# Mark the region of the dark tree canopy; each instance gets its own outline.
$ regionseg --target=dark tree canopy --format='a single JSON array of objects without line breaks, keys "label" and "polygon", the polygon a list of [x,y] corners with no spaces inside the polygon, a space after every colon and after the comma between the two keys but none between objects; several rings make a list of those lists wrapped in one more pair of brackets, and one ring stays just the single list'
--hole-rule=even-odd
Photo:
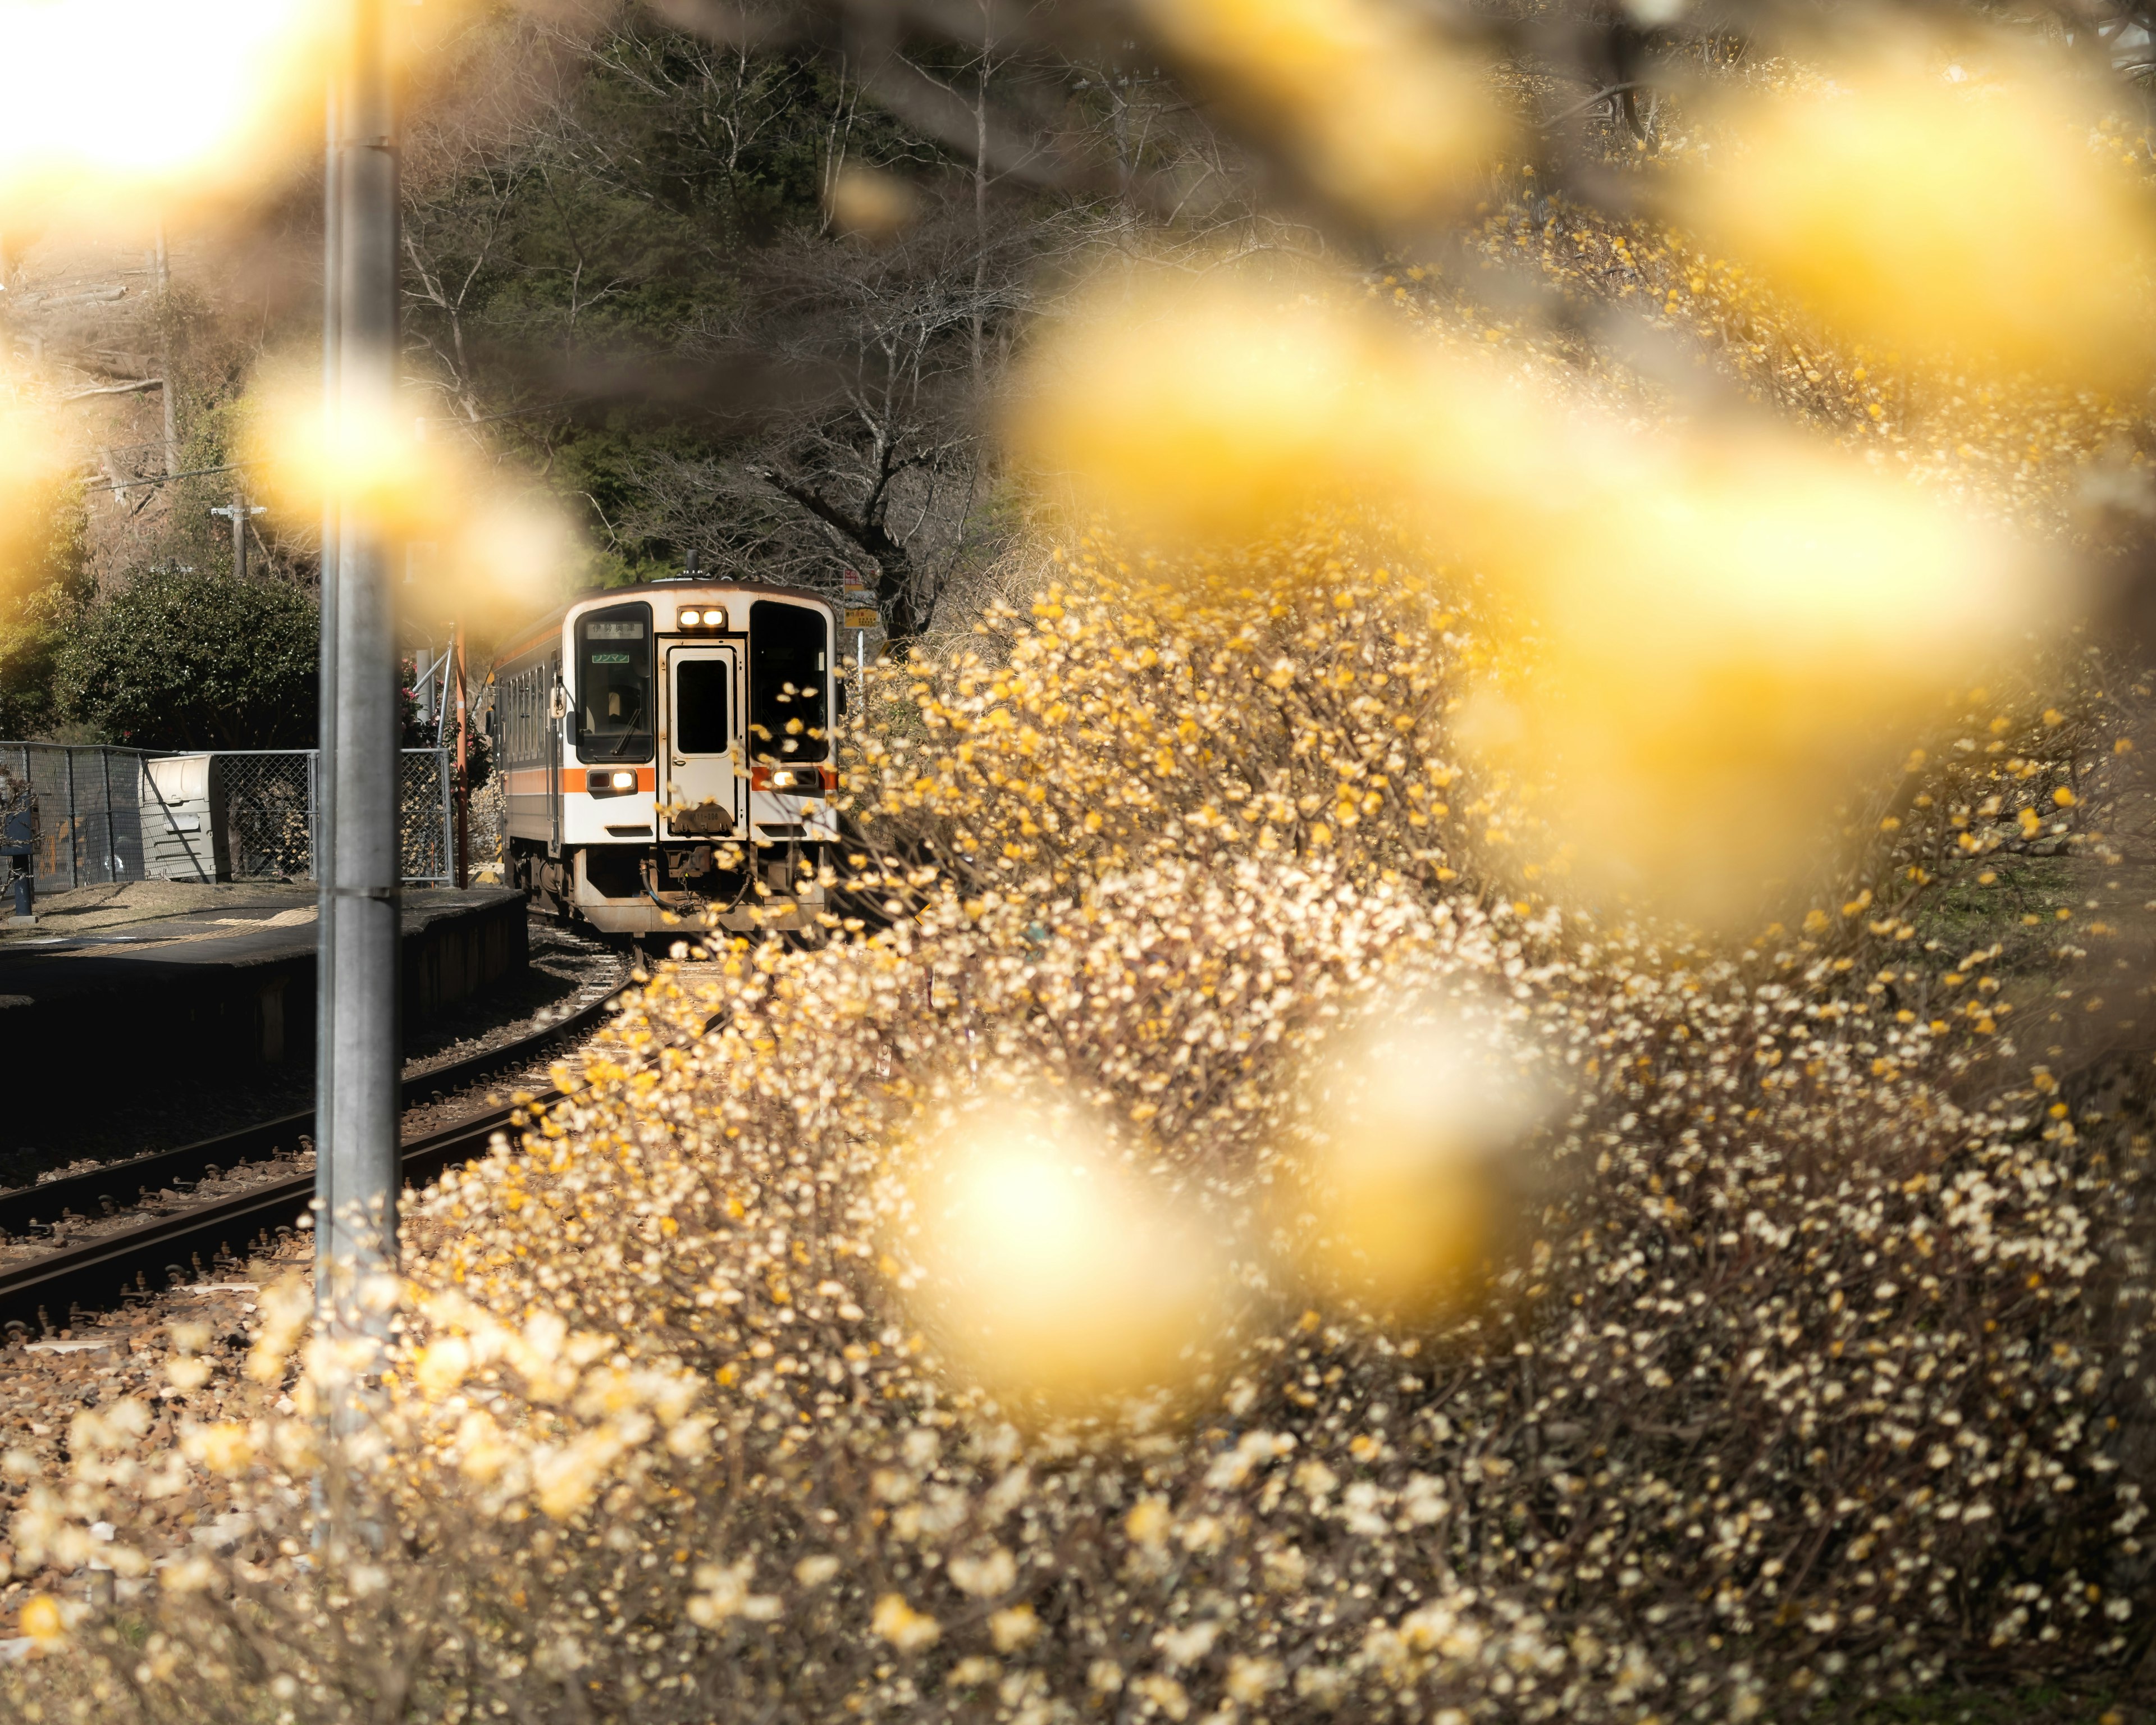
[{"label": "dark tree canopy", "polygon": [[[677,568],[691,549],[713,572],[840,591],[846,570],[865,576],[894,641],[925,629],[947,588],[992,554],[998,471],[983,432],[1032,276],[1084,228],[1065,198],[924,135],[865,96],[861,75],[805,51],[716,47],[639,14],[576,39],[511,22],[472,37],[473,64],[509,69],[536,92],[507,116],[481,102],[445,104],[417,121],[405,152],[405,331],[411,375],[438,394],[446,418],[477,421],[528,458],[584,521],[603,578],[639,579]],[[963,109],[1009,85],[1041,95],[1044,113],[1061,114],[1069,69],[956,52],[906,74]],[[855,234],[832,213],[835,186],[864,175],[905,207],[893,232]]]},{"label": "dark tree canopy", "polygon": [[143,574],[84,615],[61,655],[61,696],[77,716],[117,742],[140,747],[190,749],[313,747],[317,726],[318,607],[311,595],[290,587],[234,578],[223,572],[158,572]]}]

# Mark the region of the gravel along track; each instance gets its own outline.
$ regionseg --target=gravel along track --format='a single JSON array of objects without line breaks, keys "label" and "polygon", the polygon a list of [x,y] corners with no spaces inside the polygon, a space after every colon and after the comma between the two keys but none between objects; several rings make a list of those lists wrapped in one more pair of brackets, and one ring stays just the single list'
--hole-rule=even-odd
[{"label": "gravel along track", "polygon": [[[261,1292],[276,1282],[311,1269],[311,1235],[293,1233],[242,1262],[91,1320],[66,1337],[25,1342],[17,1332],[0,1352],[0,1452],[19,1449],[53,1471],[64,1466],[70,1421],[84,1409],[133,1395],[152,1410],[152,1425],[140,1453],[147,1462],[175,1442],[181,1422],[228,1417],[224,1399],[244,1379],[240,1368],[259,1327]],[[162,1497],[138,1491],[131,1513],[167,1529],[171,1549],[225,1548],[248,1535],[252,1525],[210,1481],[197,1481],[182,1493]],[[57,1587],[66,1594],[127,1600],[155,1584],[147,1579],[122,1579],[95,1563],[76,1572],[8,1579],[13,1562],[7,1531],[27,1489],[27,1482],[0,1470],[0,1622],[8,1620],[27,1591]],[[209,1338],[203,1354],[219,1368],[208,1381],[184,1391],[169,1379],[173,1327],[195,1325]],[[23,1656],[25,1647],[0,1640],[0,1658]]]}]

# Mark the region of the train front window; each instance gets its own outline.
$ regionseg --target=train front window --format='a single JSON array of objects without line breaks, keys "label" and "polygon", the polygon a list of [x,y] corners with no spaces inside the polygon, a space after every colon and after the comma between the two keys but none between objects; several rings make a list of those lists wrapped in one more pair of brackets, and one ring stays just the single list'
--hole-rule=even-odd
[{"label": "train front window", "polygon": [[654,754],[654,711],[652,686],[652,620],[649,605],[638,603],[612,607],[580,617],[576,626],[577,655],[578,744],[579,758],[586,762],[647,762]]},{"label": "train front window", "polygon": [[820,610],[783,602],[757,600],[750,608],[749,718],[752,754],[758,760],[818,762],[829,757],[825,695],[829,681],[829,645],[825,617]]}]

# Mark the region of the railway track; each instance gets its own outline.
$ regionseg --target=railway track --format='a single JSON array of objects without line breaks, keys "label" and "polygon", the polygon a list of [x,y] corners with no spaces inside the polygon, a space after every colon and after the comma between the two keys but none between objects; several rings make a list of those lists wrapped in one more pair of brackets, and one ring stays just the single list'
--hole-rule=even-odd
[{"label": "railway track", "polygon": [[[66,1324],[76,1312],[108,1309],[167,1286],[245,1250],[259,1237],[297,1224],[314,1196],[314,1174],[309,1172],[148,1218],[132,1226],[0,1269],[0,1322],[35,1331]],[[209,1175],[294,1147],[313,1131],[311,1109],[179,1147],[125,1160],[0,1196],[0,1233],[36,1232],[40,1219],[95,1216],[139,1203],[146,1192],[182,1189]],[[619,989],[531,1035],[404,1081],[405,1106],[426,1094],[530,1062],[549,1047],[598,1026]],[[458,1122],[406,1139],[401,1153],[406,1182],[423,1181],[456,1162],[485,1154],[491,1133],[507,1126],[516,1106],[485,1108]],[[537,1097],[534,1106],[559,1099],[552,1090]]]},{"label": "railway track", "polygon": [[[216,1264],[243,1255],[256,1239],[296,1226],[307,1214],[315,1194],[315,1175],[309,1172],[150,1219],[131,1229],[49,1253],[0,1272],[0,1324],[19,1323],[33,1332],[68,1324],[86,1312],[110,1310],[176,1283],[208,1279]],[[408,1183],[425,1180],[450,1165],[486,1154],[490,1135],[508,1125],[515,1107],[490,1108],[449,1127],[405,1141],[402,1153],[403,1176]],[[558,1091],[537,1096],[533,1106],[560,1099]]]}]

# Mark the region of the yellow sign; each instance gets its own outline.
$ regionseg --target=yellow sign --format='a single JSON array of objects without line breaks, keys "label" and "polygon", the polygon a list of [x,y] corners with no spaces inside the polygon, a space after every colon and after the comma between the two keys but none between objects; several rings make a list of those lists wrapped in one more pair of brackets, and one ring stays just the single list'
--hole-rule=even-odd
[{"label": "yellow sign", "polygon": [[880,627],[880,614],[874,608],[847,609],[844,619],[844,627],[850,629],[870,629]]}]

